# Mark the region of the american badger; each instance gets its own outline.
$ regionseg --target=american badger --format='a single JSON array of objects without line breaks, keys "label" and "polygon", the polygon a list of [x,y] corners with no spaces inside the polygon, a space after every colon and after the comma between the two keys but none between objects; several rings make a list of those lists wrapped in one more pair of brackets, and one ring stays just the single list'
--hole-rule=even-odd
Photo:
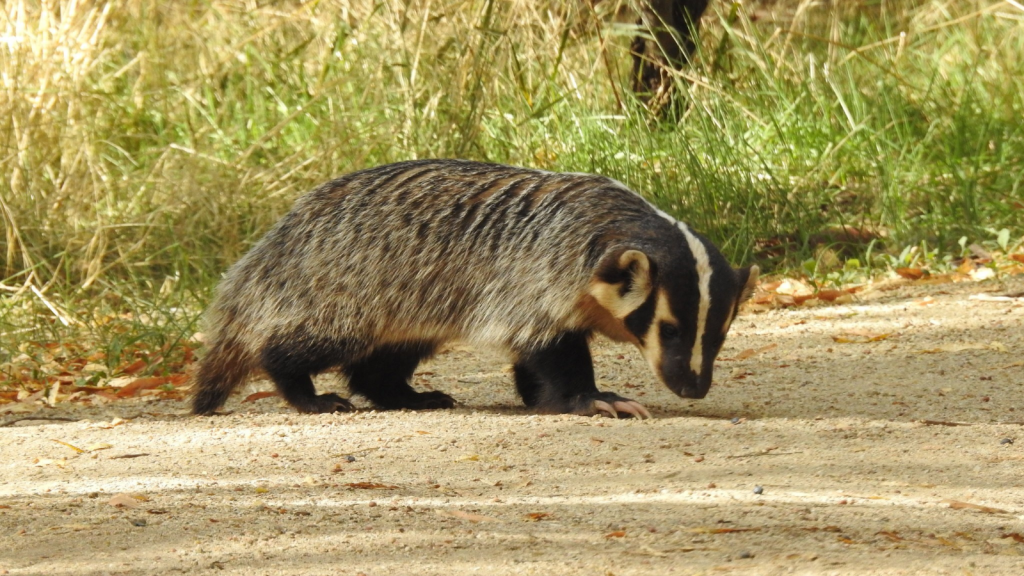
[{"label": "american badger", "polygon": [[306,195],[225,275],[207,316],[208,350],[197,368],[193,412],[212,414],[250,373],[261,369],[273,380],[281,396],[301,412],[319,413],[352,410],[351,402],[334,393],[317,394],[310,376],[334,368],[346,376],[349,388],[382,409],[451,408],[455,400],[440,391],[417,392],[409,385],[416,366],[449,340],[502,347],[512,353],[516,389],[526,405],[542,412],[650,416],[642,405],[596,387],[588,340],[595,333],[637,345],[659,380],[681,397],[704,398],[711,384],[713,363],[741,302],[753,288],[759,268],[733,269],[710,242],[615,180],[595,175],[550,172],[468,161],[426,160],[397,163],[352,173],[325,184]]}]

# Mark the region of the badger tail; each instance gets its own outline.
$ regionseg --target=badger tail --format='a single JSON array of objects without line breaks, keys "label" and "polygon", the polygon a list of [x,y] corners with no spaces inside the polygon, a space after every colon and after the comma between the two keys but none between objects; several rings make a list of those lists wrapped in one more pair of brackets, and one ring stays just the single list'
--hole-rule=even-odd
[{"label": "badger tail", "polygon": [[199,415],[209,415],[222,406],[232,391],[245,380],[253,368],[248,349],[235,339],[227,338],[215,342],[200,362],[194,378],[194,394],[192,400],[192,413]]}]

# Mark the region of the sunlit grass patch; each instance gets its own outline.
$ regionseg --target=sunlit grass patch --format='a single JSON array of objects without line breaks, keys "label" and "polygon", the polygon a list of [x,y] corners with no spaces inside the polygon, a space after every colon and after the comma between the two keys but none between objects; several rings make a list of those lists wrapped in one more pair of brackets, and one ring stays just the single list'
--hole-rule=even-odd
[{"label": "sunlit grass patch", "polygon": [[[993,240],[993,231],[1006,230],[1012,245],[1024,234],[1024,12],[1015,3],[992,2],[716,3],[706,16],[698,62],[678,77],[682,104],[673,119],[656,122],[628,94],[629,40],[635,32],[625,2],[362,1],[278,2],[257,7],[245,2],[35,2],[6,2],[0,27],[0,216],[5,230],[0,237],[0,363],[9,360],[24,342],[87,342],[102,349],[111,370],[134,344],[153,350],[174,349],[202,328],[196,322],[219,276],[306,190],[346,171],[411,158],[462,157],[568,171],[597,171],[619,179],[713,238],[732,260],[829,278],[856,257],[863,275],[894,267],[913,245],[958,259],[965,245]],[[860,230],[856,241],[829,233],[836,230]],[[819,265],[831,253],[839,263]]]}]

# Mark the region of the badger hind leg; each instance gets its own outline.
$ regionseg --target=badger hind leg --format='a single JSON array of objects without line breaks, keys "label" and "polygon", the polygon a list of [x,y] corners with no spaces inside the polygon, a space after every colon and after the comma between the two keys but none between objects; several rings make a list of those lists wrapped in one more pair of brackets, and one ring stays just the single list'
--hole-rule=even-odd
[{"label": "badger hind leg", "polygon": [[418,364],[436,351],[436,343],[413,342],[379,347],[366,357],[343,368],[349,380],[349,386],[353,393],[360,394],[369,400],[378,408],[386,410],[405,409],[419,410],[426,409],[444,409],[454,407],[455,402],[453,398],[439,391],[417,392],[409,383]]},{"label": "badger hind leg", "polygon": [[280,335],[271,338],[263,350],[261,357],[262,367],[274,382],[279,394],[291,405],[299,411],[305,413],[326,413],[350,411],[355,408],[348,400],[334,393],[317,394],[311,376],[343,363],[352,352],[353,346],[348,341],[330,341],[316,338],[306,333],[297,333],[286,336]]},{"label": "badger hind leg", "polygon": [[649,419],[650,413],[639,403],[610,392],[601,392],[596,388],[593,366],[586,333],[566,332],[540,347],[521,353],[518,360],[514,365],[514,373],[517,390],[526,405],[544,413],[570,413],[582,415],[606,414],[616,418],[622,415]]},{"label": "badger hind leg", "polygon": [[199,415],[209,415],[224,405],[229,395],[251,372],[252,364],[247,351],[238,341],[231,339],[217,341],[201,360],[195,378],[195,392],[192,398],[192,413]]}]

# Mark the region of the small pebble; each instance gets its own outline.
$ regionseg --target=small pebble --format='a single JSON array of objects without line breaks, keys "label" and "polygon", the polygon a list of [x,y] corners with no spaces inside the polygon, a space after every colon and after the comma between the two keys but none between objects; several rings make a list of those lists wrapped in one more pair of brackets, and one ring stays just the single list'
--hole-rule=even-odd
[{"label": "small pebble", "polygon": [[147,525],[147,521],[144,519],[133,519],[129,520],[132,525],[138,527],[144,527]]},{"label": "small pebble", "polygon": [[761,486],[755,486],[754,490],[753,488],[753,493],[757,495],[759,495],[763,493],[763,487]]},{"label": "small pebble", "polygon": [[356,459],[354,456],[350,455],[346,456],[346,461],[350,463],[356,461]]},{"label": "small pebble", "polygon": [[1002,445],[1006,445],[1013,444],[1014,440],[1011,438],[1004,438],[1000,440],[1000,444]]},{"label": "small pebble", "polygon": [[748,551],[744,551],[739,554],[739,558],[742,559],[749,559],[754,557],[754,554]]},{"label": "small pebble", "polygon": [[740,418],[738,417],[734,417],[731,419],[731,423],[735,425],[740,423]]}]

